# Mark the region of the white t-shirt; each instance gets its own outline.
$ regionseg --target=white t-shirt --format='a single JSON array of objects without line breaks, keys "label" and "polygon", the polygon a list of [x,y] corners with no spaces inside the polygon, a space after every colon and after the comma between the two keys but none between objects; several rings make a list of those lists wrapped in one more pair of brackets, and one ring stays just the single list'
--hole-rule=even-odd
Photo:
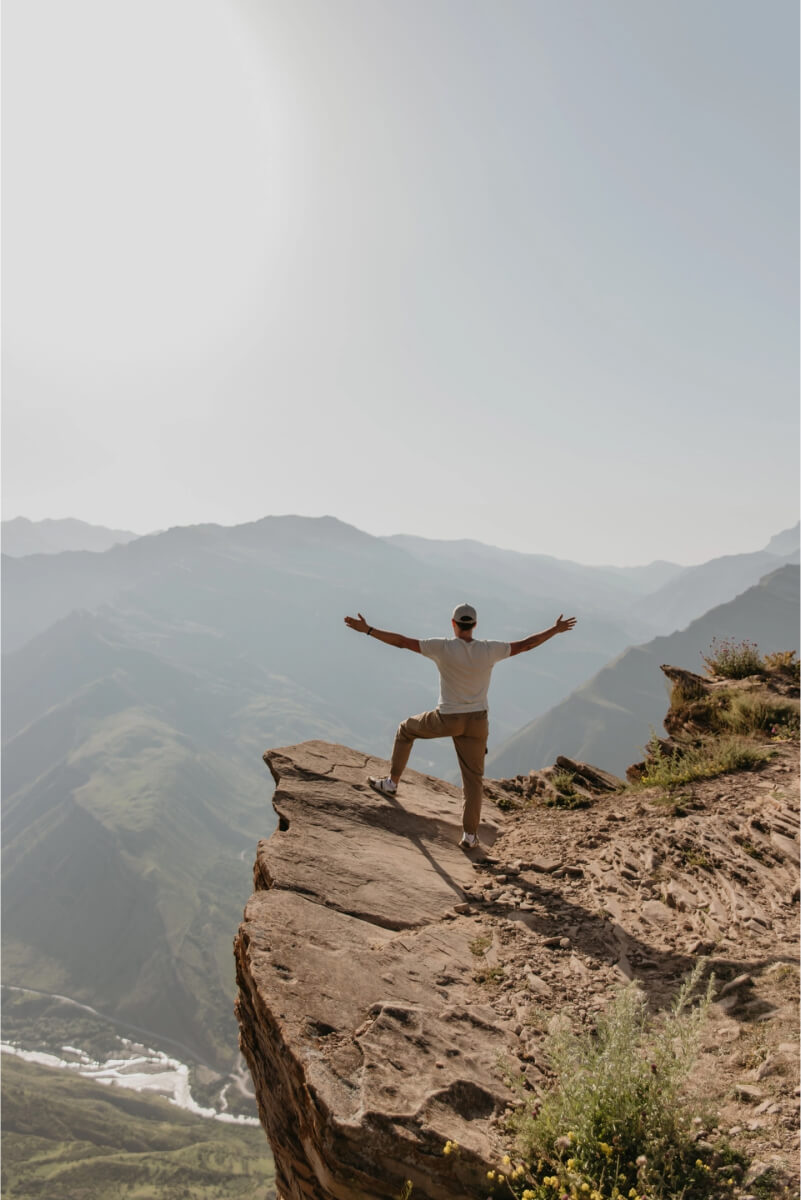
[{"label": "white t-shirt", "polygon": [[441,713],[459,713],[488,710],[488,691],[492,669],[495,663],[509,656],[511,652],[511,644],[507,642],[479,640],[468,641],[458,638],[433,638],[420,640],[420,653],[436,661],[440,675],[440,695],[437,707]]}]

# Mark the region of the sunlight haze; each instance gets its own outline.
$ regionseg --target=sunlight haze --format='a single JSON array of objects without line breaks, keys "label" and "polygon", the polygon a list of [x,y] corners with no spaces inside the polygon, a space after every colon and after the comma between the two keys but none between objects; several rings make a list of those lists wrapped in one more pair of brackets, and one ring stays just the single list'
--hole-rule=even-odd
[{"label": "sunlight haze", "polygon": [[788,1],[648,4],[633,0],[374,2],[370,0],[72,0],[6,0],[3,56],[3,517],[70,518],[141,532],[197,522],[242,523],[273,513],[330,514],[371,533],[463,538],[590,563],[700,562],[716,555],[756,550],[798,518],[798,8]]}]

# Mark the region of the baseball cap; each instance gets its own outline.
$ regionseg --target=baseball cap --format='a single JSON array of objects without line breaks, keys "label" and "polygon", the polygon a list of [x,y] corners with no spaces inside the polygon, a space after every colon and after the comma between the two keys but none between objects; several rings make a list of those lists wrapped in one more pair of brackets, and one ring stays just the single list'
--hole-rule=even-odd
[{"label": "baseball cap", "polygon": [[468,604],[464,603],[457,606],[454,610],[452,616],[452,620],[463,626],[474,625],[477,621],[477,614],[475,608]]}]

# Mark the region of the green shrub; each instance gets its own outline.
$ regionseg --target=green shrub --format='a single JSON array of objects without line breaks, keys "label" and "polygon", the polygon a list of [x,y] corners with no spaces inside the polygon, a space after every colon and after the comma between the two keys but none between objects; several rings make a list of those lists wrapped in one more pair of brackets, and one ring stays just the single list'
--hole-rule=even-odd
[{"label": "green shrub", "polygon": [[639,781],[641,786],[671,788],[701,779],[709,778],[731,771],[751,767],[769,759],[773,753],[739,736],[733,735],[706,739],[697,746],[683,747],[673,756],[665,754],[655,738],[649,743],[645,771]]},{"label": "green shrub", "polygon": [[702,699],[707,696],[704,686],[700,683],[695,683],[689,678],[673,684],[670,703],[672,708],[682,708]]},{"label": "green shrub", "polygon": [[770,671],[785,674],[798,685],[801,681],[801,663],[795,651],[779,651],[765,656],[764,663],[766,668]]},{"label": "green shrub", "polygon": [[[680,1196],[687,1200],[731,1195],[731,1181],[712,1171],[710,1151],[700,1152],[695,1140],[696,1125],[684,1091],[694,1060],[699,1032],[711,1000],[712,979],[699,1006],[692,1005],[704,963],[700,963],[679,993],[672,1010],[650,1024],[646,1017],[646,1001],[635,983],[627,986],[599,1019],[595,1032],[575,1034],[567,1029],[551,1035],[545,1043],[557,1082],[538,1110],[528,1106],[511,1119],[523,1159],[525,1180],[518,1184],[520,1167],[509,1173],[516,1184],[513,1194],[536,1200],[553,1200],[561,1194],[585,1196],[590,1200],[637,1195],[660,1200]],[[731,1152],[719,1146],[713,1152],[732,1162]]]},{"label": "green shrub", "polygon": [[799,719],[799,702],[790,698],[778,697],[766,692],[741,692],[733,695],[728,709],[724,715],[724,722],[734,731],[740,733],[764,732],[769,734],[774,726],[797,726]]},{"label": "green shrub", "polygon": [[553,771],[550,777],[550,782],[557,791],[564,795],[571,795],[575,794],[575,789],[574,785],[575,777],[574,773],[565,769],[560,768]]},{"label": "green shrub", "polygon": [[764,670],[765,664],[759,655],[757,644],[746,640],[739,642],[730,639],[713,639],[707,655],[701,654],[710,674],[737,679],[760,673]]},{"label": "green shrub", "polygon": [[577,809],[589,807],[591,802],[587,796],[577,791],[574,784],[576,774],[566,769],[559,768],[553,771],[549,778],[549,782],[555,790],[555,794],[547,792],[542,800],[546,806],[568,809]]},{"label": "green shrub", "polygon": [[478,957],[483,956],[492,943],[492,934],[482,934],[477,936],[470,942],[469,947],[472,954]]}]

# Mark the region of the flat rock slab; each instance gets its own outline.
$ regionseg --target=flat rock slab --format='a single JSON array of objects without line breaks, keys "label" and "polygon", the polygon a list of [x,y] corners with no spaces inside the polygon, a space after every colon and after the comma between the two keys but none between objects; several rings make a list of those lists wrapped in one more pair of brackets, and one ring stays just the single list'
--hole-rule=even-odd
[{"label": "flat rock slab", "polygon": [[[287,1200],[395,1198],[409,1179],[420,1198],[451,1200],[478,1187],[490,1163],[489,1120],[509,1100],[497,1061],[513,1037],[494,1009],[467,1001],[477,961],[469,948],[478,931],[475,920],[454,913],[475,878],[470,855],[459,849],[462,799],[456,787],[408,771],[395,798],[380,797],[365,783],[367,774],[381,774],[385,764],[340,746],[311,742],[265,754],[277,784],[274,800],[280,828],[259,846],[254,875],[257,891],[248,902],[236,944],[241,1044],[253,1075],[262,1121],[273,1148],[279,1193]],[[480,831],[485,845],[494,841],[503,817],[487,802],[488,819]],[[458,1155],[442,1155],[446,1140],[459,1141]]]},{"label": "flat rock slab", "polygon": [[[392,930],[423,926],[464,900],[464,887],[475,881],[470,856],[457,845],[461,834],[462,792],[445,782],[407,770],[395,797],[381,796],[369,787],[366,776],[384,774],[386,764],[343,747],[314,741],[264,754],[277,785],[273,801],[280,827],[272,837],[259,843],[254,873],[257,885],[292,890],[335,909]],[[487,817],[479,831],[484,845],[491,845],[497,836],[499,813],[486,801]]]}]

